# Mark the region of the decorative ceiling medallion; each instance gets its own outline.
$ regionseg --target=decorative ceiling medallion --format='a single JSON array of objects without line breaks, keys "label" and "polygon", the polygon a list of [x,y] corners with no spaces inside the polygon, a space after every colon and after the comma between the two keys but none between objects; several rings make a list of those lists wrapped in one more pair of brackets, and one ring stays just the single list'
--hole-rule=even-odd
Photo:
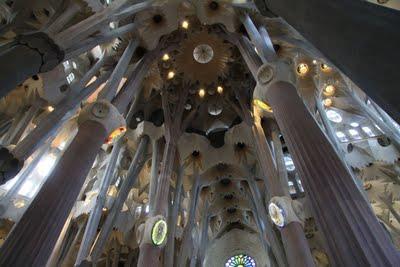
[{"label": "decorative ceiling medallion", "polygon": [[231,52],[228,44],[224,43],[221,39],[214,35],[204,31],[201,32],[190,34],[187,39],[183,41],[180,51],[176,58],[176,66],[179,73],[184,73],[184,80],[198,81],[202,84],[209,84],[213,82],[217,82],[220,76],[225,77],[227,72],[227,64],[231,56]]},{"label": "decorative ceiling medallion", "polygon": [[151,232],[151,239],[153,244],[157,246],[159,246],[163,244],[166,238],[167,234],[167,223],[162,219],[159,220],[155,222]]},{"label": "decorative ceiling medallion", "polygon": [[203,44],[196,46],[193,52],[193,56],[196,61],[202,64],[205,64],[211,61],[214,55],[213,49],[208,45],[206,44]]}]

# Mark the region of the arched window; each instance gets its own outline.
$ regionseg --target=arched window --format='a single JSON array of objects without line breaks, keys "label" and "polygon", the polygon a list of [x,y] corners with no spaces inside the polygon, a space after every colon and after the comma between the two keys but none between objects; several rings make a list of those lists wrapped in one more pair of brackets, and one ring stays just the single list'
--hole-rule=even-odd
[{"label": "arched window", "polygon": [[233,256],[227,260],[226,264],[225,262],[225,267],[256,267],[256,265],[255,260],[251,257],[247,255],[243,254],[240,254]]}]

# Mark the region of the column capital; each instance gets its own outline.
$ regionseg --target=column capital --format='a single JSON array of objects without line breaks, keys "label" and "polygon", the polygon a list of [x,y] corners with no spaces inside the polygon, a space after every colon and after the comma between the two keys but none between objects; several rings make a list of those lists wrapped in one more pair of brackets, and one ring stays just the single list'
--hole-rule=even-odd
[{"label": "column capital", "polygon": [[32,33],[20,35],[16,37],[16,42],[20,45],[26,46],[33,50],[37,51],[40,55],[42,59],[42,63],[40,67],[40,72],[45,72],[49,71],[55,67],[60,63],[61,63],[64,58],[64,52],[46,33],[42,32],[36,32]]},{"label": "column capital", "polygon": [[289,62],[281,59],[276,60],[271,62],[264,63],[258,70],[257,75],[257,86],[266,86],[278,81],[285,81],[294,84],[295,78],[292,68]]},{"label": "column capital", "polygon": [[82,125],[85,121],[95,121],[101,124],[104,128],[109,136],[107,141],[111,141],[117,137],[121,134],[126,131],[126,122],[124,118],[120,113],[116,107],[106,100],[98,100],[98,101],[85,105],[81,111],[78,118],[78,126]]},{"label": "column capital", "polygon": [[302,204],[298,200],[293,200],[289,197],[285,196],[275,196],[269,201],[268,208],[270,217],[273,223],[279,227],[283,228],[287,225],[293,222],[297,222],[304,226],[305,217]]}]

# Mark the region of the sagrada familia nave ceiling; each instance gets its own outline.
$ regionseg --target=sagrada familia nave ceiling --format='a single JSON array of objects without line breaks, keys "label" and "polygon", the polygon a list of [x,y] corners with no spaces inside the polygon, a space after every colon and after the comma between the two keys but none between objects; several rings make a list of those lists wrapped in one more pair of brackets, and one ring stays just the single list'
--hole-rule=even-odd
[{"label": "sagrada familia nave ceiling", "polygon": [[400,0],[0,0],[0,267],[9,267],[260,267],[400,267]]}]

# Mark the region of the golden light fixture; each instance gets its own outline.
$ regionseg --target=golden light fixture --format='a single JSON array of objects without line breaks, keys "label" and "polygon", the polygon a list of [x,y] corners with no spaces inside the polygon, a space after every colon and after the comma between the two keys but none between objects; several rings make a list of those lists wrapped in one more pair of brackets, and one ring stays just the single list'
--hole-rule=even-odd
[{"label": "golden light fixture", "polygon": [[107,212],[107,208],[104,207],[104,208],[101,209],[105,212],[106,210]]},{"label": "golden light fixture", "polygon": [[217,88],[217,92],[220,94],[222,94],[224,89],[223,88],[222,86],[218,86]]},{"label": "golden light fixture", "polygon": [[336,88],[332,85],[327,85],[324,90],[324,92],[323,92],[325,96],[330,96],[334,95],[334,94],[336,90]]},{"label": "golden light fixture", "polygon": [[184,20],[184,22],[183,20],[181,24],[182,28],[187,29],[189,28],[189,22],[186,20]]},{"label": "golden light fixture", "polygon": [[303,76],[307,74],[309,70],[309,68],[307,64],[305,63],[300,63],[297,67],[297,73],[299,76]]},{"label": "golden light fixture", "polygon": [[126,132],[126,127],[120,127],[116,129],[115,129],[108,137],[106,141],[106,144],[110,144],[112,143],[124,133]]},{"label": "golden light fixture", "polygon": [[167,53],[163,55],[162,60],[164,61],[168,61],[170,58],[169,53],[168,55]]},{"label": "golden light fixture", "polygon": [[332,68],[327,65],[328,64],[321,63],[321,67],[320,65],[322,71],[325,72],[329,72]]},{"label": "golden light fixture", "polygon": [[323,103],[325,107],[330,107],[333,103],[332,99],[328,98],[327,98],[323,100]]},{"label": "golden light fixture", "polygon": [[205,89],[200,89],[198,93],[198,94],[202,99],[204,97],[206,93]]},{"label": "golden light fixture", "polygon": [[54,107],[53,106],[49,106],[48,105],[47,110],[50,112],[54,111]]},{"label": "golden light fixture", "polygon": [[266,103],[259,99],[254,99],[253,102],[254,105],[263,110],[271,113],[273,112],[271,107]]},{"label": "golden light fixture", "polygon": [[171,71],[169,71],[167,77],[169,79],[170,79],[174,78],[175,74],[175,72]]}]

